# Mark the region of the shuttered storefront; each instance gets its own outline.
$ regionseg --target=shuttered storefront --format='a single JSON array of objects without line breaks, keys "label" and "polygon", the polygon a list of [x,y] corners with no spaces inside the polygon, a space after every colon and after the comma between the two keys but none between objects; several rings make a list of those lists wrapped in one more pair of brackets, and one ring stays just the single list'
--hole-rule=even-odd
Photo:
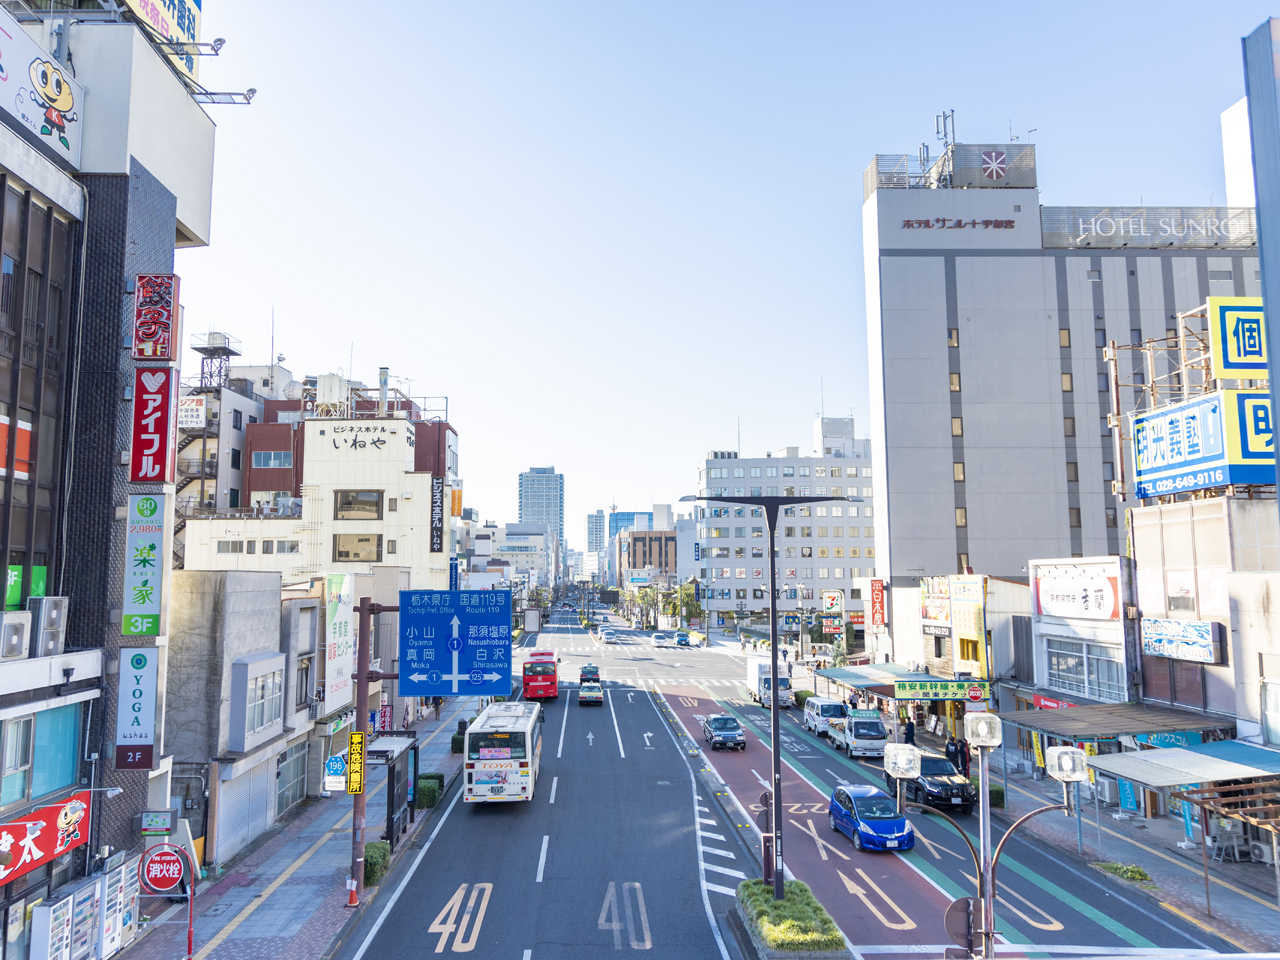
[{"label": "shuttered storefront", "polygon": [[276,761],[272,759],[221,785],[218,808],[216,857],[219,863],[226,863],[274,823],[276,808]]}]

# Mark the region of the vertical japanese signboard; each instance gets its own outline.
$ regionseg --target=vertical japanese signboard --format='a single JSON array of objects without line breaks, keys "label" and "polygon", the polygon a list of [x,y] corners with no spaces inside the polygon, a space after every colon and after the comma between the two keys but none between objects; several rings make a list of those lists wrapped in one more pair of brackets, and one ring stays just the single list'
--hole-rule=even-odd
[{"label": "vertical japanese signboard", "polygon": [[135,360],[178,360],[177,327],[179,279],[176,275],[136,275],[132,355]]},{"label": "vertical japanese signboard", "polygon": [[177,425],[178,430],[189,429],[200,429],[204,427],[206,422],[206,398],[202,395],[188,395],[180,398],[178,402]]},{"label": "vertical japanese signboard", "polygon": [[174,451],[173,432],[176,424],[173,413],[175,401],[176,369],[164,368],[136,368],[135,375],[131,439],[130,482],[174,482]]},{"label": "vertical japanese signboard", "polygon": [[1211,297],[1207,299],[1208,315],[1208,327],[1213,375],[1214,379],[1266,379],[1268,375],[1268,355],[1262,297]]},{"label": "vertical japanese signboard", "polygon": [[159,494],[129,495],[127,511],[127,527],[124,564],[121,629],[124,636],[156,636],[161,633],[163,605],[164,567],[163,563],[167,531],[172,512],[166,508],[167,497]]},{"label": "vertical japanese signboard", "polygon": [[461,488],[455,487],[451,489],[451,504],[450,515],[454,517],[461,517],[463,506],[463,492]]},{"label": "vertical japanese signboard", "polygon": [[119,694],[117,703],[115,769],[153,770],[155,736],[158,660],[158,647],[133,647],[120,649],[119,670]]},{"label": "vertical japanese signboard", "polygon": [[874,633],[885,632],[886,622],[886,613],[884,581],[873,578],[870,583],[871,597],[871,625]]},{"label": "vertical japanese signboard", "polygon": [[365,734],[357,731],[349,732],[349,747],[347,759],[347,794],[363,794],[365,783]]},{"label": "vertical japanese signboard", "polygon": [[326,577],[326,596],[327,600],[324,705],[325,714],[330,714],[353,701],[353,680],[356,639],[354,604],[354,576],[350,574],[331,574]]},{"label": "vertical japanese signboard", "polygon": [[432,477],[432,481],[430,528],[430,553],[444,553],[444,518],[445,514],[444,499],[444,493],[445,485],[443,477]]}]

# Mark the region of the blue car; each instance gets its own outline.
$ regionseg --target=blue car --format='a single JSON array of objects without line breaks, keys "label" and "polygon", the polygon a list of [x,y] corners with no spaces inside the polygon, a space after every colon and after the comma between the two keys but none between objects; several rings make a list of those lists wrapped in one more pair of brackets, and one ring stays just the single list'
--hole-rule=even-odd
[{"label": "blue car", "polygon": [[849,836],[857,850],[887,850],[900,851],[913,849],[915,839],[913,828],[899,812],[895,802],[885,791],[870,785],[842,784],[834,789],[829,803],[829,820],[831,828]]}]

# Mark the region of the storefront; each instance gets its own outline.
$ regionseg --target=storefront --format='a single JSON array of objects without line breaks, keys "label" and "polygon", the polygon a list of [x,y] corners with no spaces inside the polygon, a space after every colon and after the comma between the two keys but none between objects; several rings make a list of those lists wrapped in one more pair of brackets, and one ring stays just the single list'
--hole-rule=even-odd
[{"label": "storefront", "polygon": [[917,732],[926,731],[941,737],[960,733],[964,715],[968,710],[987,709],[990,695],[989,684],[984,681],[960,680],[945,680],[928,673],[909,671],[896,664],[886,663],[818,670],[815,674],[826,682],[825,695],[845,701],[852,696],[859,707],[878,710],[886,721],[895,727],[895,740],[901,741],[900,730],[909,719],[915,721]]}]

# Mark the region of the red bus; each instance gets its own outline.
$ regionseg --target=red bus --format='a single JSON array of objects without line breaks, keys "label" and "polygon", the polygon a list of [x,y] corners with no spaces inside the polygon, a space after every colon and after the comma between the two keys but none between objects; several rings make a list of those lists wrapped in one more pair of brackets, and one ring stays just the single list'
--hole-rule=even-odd
[{"label": "red bus", "polygon": [[534,650],[523,666],[523,691],[525,699],[544,698],[558,699],[558,673],[556,656],[554,650]]}]

